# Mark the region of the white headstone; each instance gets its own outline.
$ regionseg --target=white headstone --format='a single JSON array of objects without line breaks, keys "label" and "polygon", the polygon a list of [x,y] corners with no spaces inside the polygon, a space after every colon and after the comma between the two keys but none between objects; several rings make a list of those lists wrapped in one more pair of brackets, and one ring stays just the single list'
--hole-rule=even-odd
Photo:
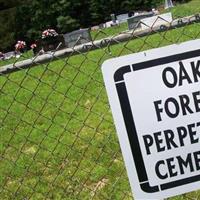
[{"label": "white headstone", "polygon": [[139,21],[143,21],[141,20],[147,18],[154,16],[154,12],[146,12],[142,13],[138,14],[138,13],[134,15],[134,16],[127,19],[128,25],[129,30],[130,30],[141,27],[141,24],[139,24]]},{"label": "white headstone", "polygon": [[116,17],[119,23],[121,23],[126,22],[129,17],[128,18],[128,13],[124,14],[118,15]]},{"label": "white headstone", "polygon": [[163,25],[170,26],[170,25],[172,22],[173,21],[172,14],[173,13],[169,12],[167,13],[163,13],[165,14],[157,15],[152,17],[144,18],[146,19],[141,19],[141,23],[142,21],[141,25],[142,29],[151,28],[152,28]]},{"label": "white headstone", "polygon": [[167,9],[173,7],[174,7],[172,0],[165,0],[165,9]]}]

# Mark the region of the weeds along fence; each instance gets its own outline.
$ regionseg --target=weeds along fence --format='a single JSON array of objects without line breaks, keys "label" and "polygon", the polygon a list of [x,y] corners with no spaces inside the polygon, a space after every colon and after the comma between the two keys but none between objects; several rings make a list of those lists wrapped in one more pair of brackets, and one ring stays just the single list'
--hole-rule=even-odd
[{"label": "weeds along fence", "polygon": [[[148,27],[143,30],[137,29],[114,36],[108,36],[104,39],[73,47],[69,49],[65,49],[30,58],[30,52],[23,54],[18,60],[0,61],[0,170],[0,199],[34,200],[45,199],[85,200],[89,199],[100,200],[128,200],[133,198],[131,192],[114,126],[100,69],[101,65],[106,59],[172,44],[200,38],[199,14],[180,20],[176,20],[165,26]],[[183,195],[171,199],[195,200],[200,199],[200,192],[197,191]],[[97,32],[98,36],[105,37],[104,30]]]}]

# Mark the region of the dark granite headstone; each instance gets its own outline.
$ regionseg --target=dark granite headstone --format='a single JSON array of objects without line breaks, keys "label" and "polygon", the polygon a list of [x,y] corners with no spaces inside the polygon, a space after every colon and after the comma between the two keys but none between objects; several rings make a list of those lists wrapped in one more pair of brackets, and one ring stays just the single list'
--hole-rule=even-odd
[{"label": "dark granite headstone", "polygon": [[101,29],[105,28],[105,26],[102,22],[100,25],[99,23],[99,28]]},{"label": "dark granite headstone", "polygon": [[75,46],[76,45],[84,44],[90,42],[92,40],[89,29],[83,29],[75,31],[74,31],[70,33],[64,34],[65,45],[70,48]]}]

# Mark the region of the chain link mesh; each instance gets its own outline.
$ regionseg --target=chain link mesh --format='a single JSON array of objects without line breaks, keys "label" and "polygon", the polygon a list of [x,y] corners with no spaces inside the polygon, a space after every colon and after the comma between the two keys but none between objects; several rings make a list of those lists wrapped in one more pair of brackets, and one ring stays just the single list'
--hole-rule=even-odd
[{"label": "chain link mesh", "polygon": [[[141,31],[139,35],[137,29],[110,37],[104,29],[95,32],[95,38],[107,38],[96,43],[92,41],[89,45],[84,45],[79,48],[75,46],[60,56],[59,51],[45,53],[45,60],[41,61],[41,56],[37,55],[29,64],[25,61],[17,66],[19,60],[25,60],[31,57],[31,52],[23,54],[18,60],[1,61],[0,91],[0,199],[14,199],[25,200],[53,199],[80,200],[84,199],[103,200],[128,200],[133,199],[111,114],[100,69],[101,65],[106,59],[168,45],[200,38],[200,28],[197,20],[192,22],[193,17],[187,19],[185,23],[173,26],[173,23],[163,28],[147,27],[147,31]],[[200,192],[197,191],[175,197],[170,199],[179,200],[200,200]]]}]

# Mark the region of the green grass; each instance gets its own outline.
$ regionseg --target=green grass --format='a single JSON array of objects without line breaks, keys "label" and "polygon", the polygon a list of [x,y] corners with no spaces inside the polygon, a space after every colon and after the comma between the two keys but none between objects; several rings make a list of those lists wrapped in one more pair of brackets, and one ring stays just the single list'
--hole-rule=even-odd
[{"label": "green grass", "polygon": [[128,30],[128,24],[125,22],[121,24],[120,25],[107,28],[103,28],[105,29],[91,31],[91,36],[93,40],[96,40],[108,37],[110,36],[119,34],[127,30]]},{"label": "green grass", "polygon": [[0,66],[8,65],[11,64],[15,63],[19,61],[25,60],[33,57],[33,53],[32,50],[30,50],[26,52],[20,55],[22,56],[19,58],[12,58],[8,60],[3,60],[5,61],[0,60]]},{"label": "green grass", "polygon": [[[172,12],[173,19],[178,19],[176,18],[184,17],[200,13],[200,4],[199,0],[192,0],[187,3],[181,4],[177,4],[174,8],[166,10],[161,10],[161,13],[170,12]],[[116,35],[123,32],[128,30],[128,25],[127,23],[123,23],[119,25],[121,26],[116,26],[108,28],[100,29],[102,30],[91,31],[91,35],[93,40],[101,39],[107,37],[111,36]]]},{"label": "green grass", "polygon": [[[105,49],[101,49],[55,61],[45,65],[42,65],[8,75],[0,77],[0,169],[0,199],[5,200],[9,200],[13,199],[18,200],[26,199],[37,200],[49,199],[60,200],[86,200],[90,199],[99,200],[109,199],[114,200],[132,200],[131,193],[120,149],[108,103],[106,92],[104,88],[100,67],[104,60],[110,58],[159,47],[190,40],[200,38],[200,24],[194,24],[188,26],[118,44]],[[194,192],[186,195],[188,199],[197,198],[200,194],[200,192]],[[180,200],[187,199],[182,196],[171,198],[173,200]],[[6,61],[0,61],[0,65],[4,65]],[[24,57],[29,56],[25,54]]]},{"label": "green grass", "polygon": [[199,3],[200,4],[199,0],[192,0],[187,3],[181,4],[177,4],[174,8],[167,10],[168,13],[168,11],[172,12],[173,18],[176,19],[176,18],[188,16],[193,15],[199,13],[200,13],[200,7]]},{"label": "green grass", "polygon": [[[131,200],[131,193],[123,161],[109,108],[106,94],[103,83],[100,67],[103,61],[109,58],[185,41],[193,39],[200,38],[199,32],[199,24],[194,24],[189,26],[145,37],[116,45],[110,47],[110,53],[107,48],[93,51],[80,55],[72,56],[63,60],[54,61],[49,64],[40,66],[8,75],[0,77],[0,124],[0,153],[1,157],[0,168],[0,199],[14,199],[19,200],[29,198],[33,200],[46,199],[61,199],[72,200],[93,199],[97,200],[102,199],[127,200]],[[178,200],[182,200],[181,196],[171,199]],[[191,197],[196,197],[197,193],[191,193]]]},{"label": "green grass", "polygon": [[[200,13],[200,9],[199,0],[192,0],[187,3],[181,4],[177,4],[174,8],[166,10],[161,10],[161,13],[169,12],[173,12],[172,13],[174,19],[182,17],[189,16],[195,14]],[[91,34],[92,40],[97,40],[102,39],[108,37],[117,35],[123,32],[128,30],[128,25],[126,22],[119,25],[120,26],[115,26],[99,30],[91,31]],[[13,63],[14,62],[22,60],[29,58],[33,56],[32,51],[30,50],[22,55],[22,57],[16,60],[15,58],[5,61],[0,61],[0,66],[1,66]]]}]

